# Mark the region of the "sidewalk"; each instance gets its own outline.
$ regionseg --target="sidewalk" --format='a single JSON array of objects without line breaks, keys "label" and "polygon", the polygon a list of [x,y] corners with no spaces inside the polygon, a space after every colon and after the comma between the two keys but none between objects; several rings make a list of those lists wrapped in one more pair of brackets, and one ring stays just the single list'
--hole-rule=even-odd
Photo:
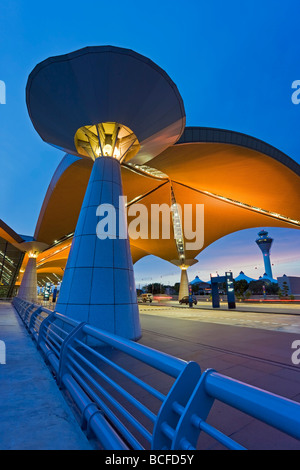
[{"label": "sidewalk", "polygon": [[[291,361],[291,343],[300,338],[298,334],[287,333],[250,328],[224,325],[173,317],[165,310],[155,309],[150,313],[141,315],[143,335],[139,342],[151,347],[188,361],[193,360],[200,364],[202,371],[212,367],[219,372],[235,379],[299,402],[300,398],[300,366],[293,365]],[[0,450],[74,450],[93,449],[82,432],[74,416],[25,327],[9,303],[0,303],[0,340],[5,341],[7,352],[6,364],[0,366]],[[210,423],[249,449],[300,450],[300,442],[246,415],[217,402],[210,413]],[[223,448],[203,433],[200,438],[197,448],[206,450]],[[148,383],[157,383],[157,375],[151,371]],[[141,374],[145,374],[143,365],[141,365]],[[151,410],[152,403],[148,402]]]},{"label": "sidewalk", "polygon": [[[141,312],[141,320],[143,335],[140,342],[148,346],[188,361],[192,360],[197,362],[201,367],[202,371],[211,368],[224,375],[270,392],[298,402],[300,401],[300,366],[293,365],[291,359],[291,345],[293,341],[299,339],[299,334],[212,323],[203,321],[192,321],[187,318],[172,316],[175,310],[169,312],[164,309],[157,308],[147,313]],[[250,450],[300,450],[300,441],[293,438],[249,416],[223,404],[216,402],[210,413],[208,422]],[[223,448],[203,433],[198,443],[198,449],[212,450]]]},{"label": "sidewalk", "polygon": [[0,364],[0,450],[92,450],[92,447],[81,430],[80,427],[37,349],[30,336],[10,303],[2,302],[0,306],[0,339],[6,343],[6,364]]}]

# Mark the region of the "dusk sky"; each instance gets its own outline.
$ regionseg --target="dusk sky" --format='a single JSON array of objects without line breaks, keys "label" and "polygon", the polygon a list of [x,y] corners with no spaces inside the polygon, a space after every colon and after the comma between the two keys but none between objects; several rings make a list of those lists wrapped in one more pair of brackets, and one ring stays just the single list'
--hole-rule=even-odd
[{"label": "dusk sky", "polygon": [[[6,105],[0,105],[0,151],[1,173],[0,198],[0,218],[20,234],[33,235],[42,202],[53,173],[63,156],[62,152],[44,143],[34,129],[28,115],[25,100],[25,91],[28,75],[36,64],[49,57],[66,53],[91,45],[112,45],[131,49],[150,58],[165,70],[176,84],[184,102],[188,126],[206,126],[239,131],[261,139],[276,147],[300,163],[300,106],[292,103],[292,82],[300,79],[299,43],[300,39],[300,0],[269,0],[245,2],[238,0],[187,1],[167,0],[113,2],[91,1],[87,3],[76,1],[62,1],[10,0],[0,4],[0,79],[6,83]],[[236,277],[241,269],[251,277],[258,277],[264,273],[261,253],[255,243],[259,229],[251,229],[230,235],[214,243],[198,256],[199,262],[190,269],[190,280],[196,275],[207,281],[210,274],[231,269]],[[300,231],[294,230],[268,228],[269,234],[275,239],[271,254],[274,277],[286,274],[300,276]],[[179,280],[179,270],[169,263],[151,256],[140,260],[135,266],[137,286],[150,282],[174,283]]]}]

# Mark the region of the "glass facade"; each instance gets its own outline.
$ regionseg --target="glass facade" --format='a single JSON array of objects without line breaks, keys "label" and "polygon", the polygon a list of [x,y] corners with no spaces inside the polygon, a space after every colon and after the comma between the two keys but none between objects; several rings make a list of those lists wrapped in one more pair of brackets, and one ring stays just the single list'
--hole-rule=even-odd
[{"label": "glass facade", "polygon": [[0,237],[0,298],[11,298],[14,294],[15,283],[25,254],[13,245],[4,239]]}]

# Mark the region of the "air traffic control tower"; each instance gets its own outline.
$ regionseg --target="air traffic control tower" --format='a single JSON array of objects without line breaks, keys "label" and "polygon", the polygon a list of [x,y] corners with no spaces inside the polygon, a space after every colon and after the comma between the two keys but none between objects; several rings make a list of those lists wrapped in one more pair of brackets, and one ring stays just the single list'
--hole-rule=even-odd
[{"label": "air traffic control tower", "polygon": [[263,254],[264,263],[265,269],[265,274],[266,274],[268,278],[273,279],[273,277],[270,259],[270,251],[273,241],[273,239],[268,236],[268,232],[264,230],[263,230],[258,233],[259,238],[256,241],[256,242]]}]

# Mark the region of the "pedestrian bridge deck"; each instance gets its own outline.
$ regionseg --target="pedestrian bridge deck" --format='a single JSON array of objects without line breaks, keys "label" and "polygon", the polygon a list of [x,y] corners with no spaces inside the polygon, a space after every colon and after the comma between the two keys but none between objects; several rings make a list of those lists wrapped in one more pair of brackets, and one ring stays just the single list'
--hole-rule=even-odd
[{"label": "pedestrian bridge deck", "polygon": [[0,364],[0,450],[87,450],[92,448],[79,425],[53,378],[42,357],[37,351],[36,347],[31,338],[11,304],[7,302],[0,302],[0,339],[6,343],[6,364]]},{"label": "pedestrian bridge deck", "polygon": [[[86,438],[51,374],[43,359],[16,312],[10,304],[0,302],[0,339],[5,342],[7,356],[5,365],[0,365],[0,450],[10,449],[91,449],[95,448]],[[197,361],[203,370],[210,367],[237,379],[300,402],[300,369],[291,363],[291,342],[298,337],[293,334],[198,322],[177,318],[169,318],[160,310],[151,314],[141,316],[143,336],[140,342],[148,346],[184,359]],[[212,419],[219,424],[227,434],[251,449],[300,449],[299,441],[261,423],[249,416],[241,414],[220,404],[213,412]],[[200,438],[199,449],[216,449],[222,447],[205,438]]]}]

